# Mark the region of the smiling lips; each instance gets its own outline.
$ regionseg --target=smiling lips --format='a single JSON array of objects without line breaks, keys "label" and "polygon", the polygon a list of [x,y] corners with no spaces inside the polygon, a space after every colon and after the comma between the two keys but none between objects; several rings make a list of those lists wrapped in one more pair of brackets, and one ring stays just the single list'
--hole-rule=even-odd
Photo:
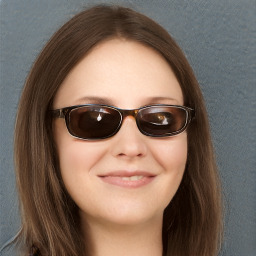
[{"label": "smiling lips", "polygon": [[113,172],[98,176],[103,181],[112,185],[114,185],[127,188],[136,188],[141,187],[150,183],[157,176],[147,172],[139,171],[132,172],[122,171],[115,171],[117,172]]}]

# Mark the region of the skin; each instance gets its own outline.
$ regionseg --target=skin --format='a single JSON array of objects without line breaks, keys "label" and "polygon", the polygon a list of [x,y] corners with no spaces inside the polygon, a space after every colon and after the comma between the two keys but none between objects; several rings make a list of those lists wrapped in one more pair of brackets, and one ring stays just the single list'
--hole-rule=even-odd
[{"label": "skin", "polygon": [[[126,117],[118,134],[108,139],[95,141],[85,141],[74,138],[68,133],[63,119],[55,119],[54,124],[54,134],[60,161],[61,174],[65,185],[69,194],[79,207],[83,230],[87,240],[90,240],[89,249],[93,256],[111,255],[136,256],[142,255],[155,256],[162,255],[162,225],[163,211],[172,199],[180,184],[184,171],[187,158],[187,133],[183,132],[177,136],[165,138],[153,138],[141,134],[137,127],[133,117]],[[181,88],[170,67],[163,57],[154,50],[137,42],[121,39],[112,39],[96,45],[73,69],[68,75],[58,91],[54,100],[54,109],[80,104],[97,103],[107,104],[126,109],[138,108],[150,104],[172,104],[183,105],[183,98]],[[101,180],[99,176],[115,170],[135,171],[140,170],[149,172],[155,175],[153,181],[146,185],[136,188],[126,188],[106,183]]]}]

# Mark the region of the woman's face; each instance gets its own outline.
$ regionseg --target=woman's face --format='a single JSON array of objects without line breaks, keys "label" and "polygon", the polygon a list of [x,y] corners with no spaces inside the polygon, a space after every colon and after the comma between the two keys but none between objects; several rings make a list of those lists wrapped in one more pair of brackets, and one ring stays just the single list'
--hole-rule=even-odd
[{"label": "woman's face", "polygon": [[[148,137],[140,133],[133,117],[129,116],[124,119],[121,129],[117,134],[110,138],[96,141],[86,141],[74,138],[67,131],[64,119],[55,119],[54,124],[54,134],[59,157],[61,173],[66,189],[79,208],[82,219],[89,221],[97,221],[102,223],[131,224],[145,223],[155,220],[162,220],[163,211],[172,199],[180,184],[184,172],[187,156],[187,136],[186,132],[173,137],[161,138]],[[165,59],[152,49],[136,42],[122,39],[112,39],[96,46],[68,75],[58,91],[54,101],[54,109],[81,104],[98,103],[110,105],[125,109],[132,109],[152,104],[170,104],[183,105],[183,98],[180,86],[171,69]]]}]

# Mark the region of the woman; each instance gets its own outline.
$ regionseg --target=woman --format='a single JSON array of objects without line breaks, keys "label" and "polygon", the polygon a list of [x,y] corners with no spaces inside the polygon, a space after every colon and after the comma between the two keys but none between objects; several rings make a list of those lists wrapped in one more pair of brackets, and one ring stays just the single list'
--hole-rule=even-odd
[{"label": "woman", "polygon": [[20,237],[24,245],[24,255],[93,255],[150,255],[155,256],[166,255],[216,255],[220,244],[222,221],[220,187],[213,152],[206,112],[201,92],[192,70],[180,48],[165,30],[149,18],[130,9],[116,6],[96,6],[77,15],[64,25],[51,39],[38,57],[27,79],[18,110],[15,139],[15,153],[18,187],[20,196],[22,215],[22,231]]}]

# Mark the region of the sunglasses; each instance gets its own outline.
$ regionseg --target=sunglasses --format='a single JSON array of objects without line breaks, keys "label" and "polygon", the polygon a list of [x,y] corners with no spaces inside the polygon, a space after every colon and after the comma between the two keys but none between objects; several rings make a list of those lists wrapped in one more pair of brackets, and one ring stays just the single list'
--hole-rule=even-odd
[{"label": "sunglasses", "polygon": [[194,116],[194,110],[188,107],[175,105],[150,105],[135,109],[121,109],[111,106],[96,104],[88,104],[86,105],[82,105],[72,106],[54,110],[51,110],[53,118],[64,118],[68,130],[71,135],[76,138],[86,140],[96,140],[108,138],[114,136],[119,130],[125,117],[129,116],[133,116],[136,120],[139,131],[146,136],[157,137],[164,137],[173,136],[182,133],[188,126]]}]

